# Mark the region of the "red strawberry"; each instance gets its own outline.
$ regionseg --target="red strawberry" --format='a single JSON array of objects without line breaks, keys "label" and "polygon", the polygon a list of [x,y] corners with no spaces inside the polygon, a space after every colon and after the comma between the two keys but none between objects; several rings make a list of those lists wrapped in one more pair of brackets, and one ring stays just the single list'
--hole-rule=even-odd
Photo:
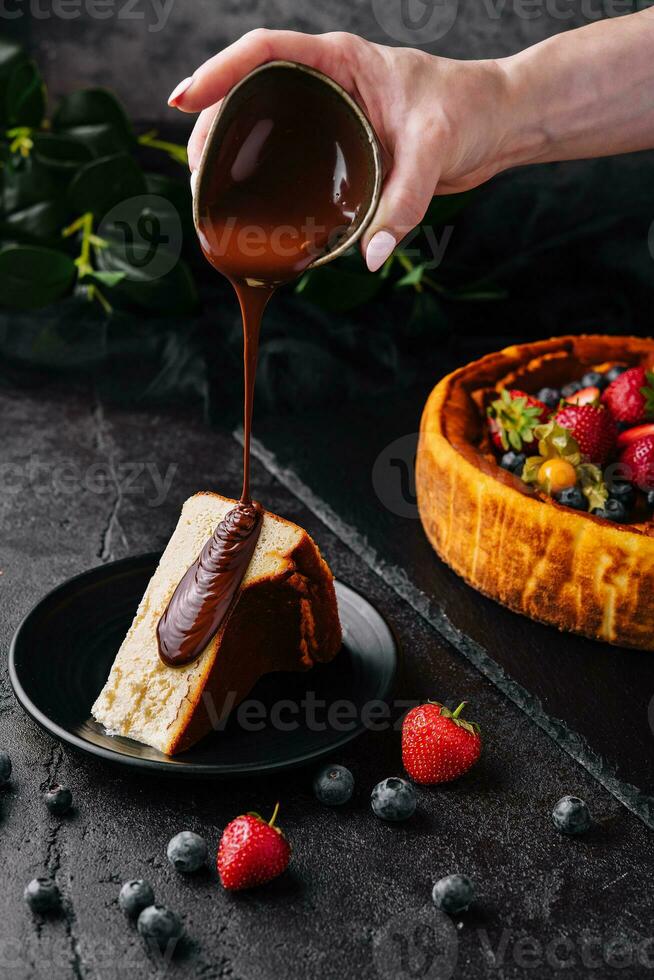
[{"label": "red strawberry", "polygon": [[425,784],[435,784],[452,780],[469,770],[479,758],[481,750],[481,741],[478,726],[461,718],[460,713],[467,702],[463,702],[454,712],[438,703],[430,702],[412,709],[404,719],[402,733],[402,752],[404,768],[415,782]]},{"label": "red strawberry", "polygon": [[617,433],[616,425],[610,413],[601,406],[590,404],[577,405],[566,404],[554,415],[554,421],[563,428],[567,429],[578,444],[581,453],[585,455],[593,462],[601,465],[607,460],[614,446]]},{"label": "red strawberry", "polygon": [[280,875],[287,867],[290,859],[291,849],[281,830],[273,825],[279,809],[278,803],[268,824],[257,813],[249,813],[232,820],[224,830],[218,849],[217,866],[222,885],[229,890],[241,890],[265,883]]},{"label": "red strawberry", "polygon": [[534,442],[533,429],[548,419],[550,410],[544,403],[532,396],[517,389],[506,389],[501,392],[500,397],[492,402],[488,409],[488,421],[492,442],[498,450],[507,451],[511,448],[519,452],[522,448],[524,442]]},{"label": "red strawberry", "polygon": [[647,371],[642,367],[634,367],[626,371],[607,387],[602,397],[603,402],[617,421],[633,425],[645,419],[654,417],[654,373]]},{"label": "red strawberry", "polygon": [[618,435],[616,445],[617,449],[622,449],[634,442],[639,441],[647,436],[654,435],[654,423],[647,423],[642,425],[636,426],[625,430]]},{"label": "red strawberry", "polygon": [[630,470],[626,475],[630,481],[646,491],[654,489],[654,435],[650,435],[628,445],[622,452],[620,456],[620,462]]}]

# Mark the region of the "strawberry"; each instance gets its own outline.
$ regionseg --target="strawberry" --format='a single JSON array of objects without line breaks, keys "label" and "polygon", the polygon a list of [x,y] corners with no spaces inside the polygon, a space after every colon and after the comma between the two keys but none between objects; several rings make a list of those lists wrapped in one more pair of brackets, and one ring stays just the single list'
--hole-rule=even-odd
[{"label": "strawberry", "polygon": [[500,397],[492,402],[488,409],[488,421],[492,442],[498,450],[508,451],[510,447],[518,452],[522,450],[523,442],[529,443],[534,441],[533,430],[549,417],[550,409],[538,399],[518,389],[506,389],[501,392]]},{"label": "strawberry", "polygon": [[654,416],[654,374],[642,367],[635,367],[627,370],[609,385],[604,392],[602,400],[616,421],[632,425]]},{"label": "strawberry", "polygon": [[627,478],[645,491],[654,490],[654,435],[649,435],[628,445],[622,452],[620,456],[620,462],[628,469]]},{"label": "strawberry", "polygon": [[568,430],[577,443],[581,453],[588,457],[590,461],[601,465],[607,460],[614,446],[617,433],[616,425],[610,413],[604,407],[594,404],[566,404],[554,415],[554,421],[563,428]]},{"label": "strawberry", "polygon": [[625,430],[618,435],[616,445],[617,449],[621,450],[632,443],[639,441],[647,436],[654,435],[654,423],[647,423],[642,425],[636,426]]},{"label": "strawberry", "polygon": [[404,768],[415,782],[425,784],[435,784],[452,780],[469,770],[479,758],[481,750],[481,740],[478,726],[461,718],[461,712],[466,702],[461,703],[454,712],[436,702],[428,702],[409,711],[403,722],[402,735],[402,752]]},{"label": "strawberry", "polygon": [[582,389],[565,399],[565,402],[570,404],[583,405],[598,402],[601,394],[600,389],[594,386],[590,386]]},{"label": "strawberry", "polygon": [[217,867],[222,884],[225,889],[235,891],[249,888],[268,882],[281,874],[287,867],[290,859],[291,849],[281,830],[273,825],[280,807],[277,803],[271,819],[267,824],[259,814],[251,813],[240,816],[229,823],[224,831],[218,848]]}]

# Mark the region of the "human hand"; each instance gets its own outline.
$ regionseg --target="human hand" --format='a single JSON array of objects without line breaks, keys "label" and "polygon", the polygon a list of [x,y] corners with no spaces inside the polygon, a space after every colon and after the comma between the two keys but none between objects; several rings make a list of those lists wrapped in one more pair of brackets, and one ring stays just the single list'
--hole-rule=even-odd
[{"label": "human hand", "polygon": [[371,272],[379,269],[398,243],[421,221],[433,195],[463,191],[481,183],[500,170],[508,117],[505,76],[499,61],[457,61],[432,56],[413,49],[384,47],[347,33],[333,33],[315,36],[288,31],[257,30],[248,34],[200,66],[193,75],[181,82],[170,96],[169,104],[183,111],[200,114],[188,144],[189,163],[192,173],[197,169],[206,137],[223,98],[245,75],[263,63],[277,59],[298,61],[329,75],[356,99],[368,116],[381,143],[386,173],[379,207],[362,240],[362,249]]}]

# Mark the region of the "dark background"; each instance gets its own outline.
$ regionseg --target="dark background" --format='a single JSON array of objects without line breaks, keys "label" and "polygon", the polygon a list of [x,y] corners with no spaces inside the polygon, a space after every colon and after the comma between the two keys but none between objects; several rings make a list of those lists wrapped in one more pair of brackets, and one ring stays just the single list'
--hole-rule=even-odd
[{"label": "dark background", "polygon": [[[453,364],[515,340],[571,332],[650,333],[653,290],[654,153],[646,152],[614,158],[537,166],[504,173],[473,193],[463,209],[445,221],[454,228],[435,278],[452,292],[491,289],[496,298],[482,302],[416,295],[413,288],[386,289],[374,300],[341,310],[326,308],[320,297],[296,297],[288,286],[269,312],[263,338],[257,401],[261,409],[287,414],[291,404],[318,410],[365,393],[401,395],[424,389]],[[170,0],[163,10],[151,0],[118,0],[96,10],[91,0],[64,0],[60,9],[16,2],[15,17],[0,19],[0,30],[25,42],[45,77],[51,102],[83,86],[109,86],[124,103],[139,132],[155,124],[162,134],[184,143],[194,120],[166,107],[168,92],[206,58],[256,25],[310,31],[351,30],[380,43],[400,43],[398,37],[439,55],[464,58],[502,57],[550,35],[644,6],[627,2],[532,0],[445,0],[437,4],[408,0],[408,13],[414,20],[435,11],[423,29],[404,28],[398,18],[399,0],[364,0],[324,3]],[[240,357],[240,329],[233,295],[204,262],[191,232],[185,242],[185,255],[201,288],[197,313],[173,325],[175,361],[183,366],[172,379],[164,354],[152,370],[164,369],[164,384],[139,383],[120,354],[104,390],[115,400],[138,402],[201,399],[210,417],[237,420],[240,391],[226,382],[225,363],[237,368]],[[181,166],[159,159],[149,165],[186,179]],[[286,380],[291,373],[301,381],[290,400]],[[20,356],[29,370],[17,380],[34,380],[28,358]],[[221,339],[221,358],[214,357],[216,329]],[[10,362],[14,352],[10,343],[0,349]]]}]

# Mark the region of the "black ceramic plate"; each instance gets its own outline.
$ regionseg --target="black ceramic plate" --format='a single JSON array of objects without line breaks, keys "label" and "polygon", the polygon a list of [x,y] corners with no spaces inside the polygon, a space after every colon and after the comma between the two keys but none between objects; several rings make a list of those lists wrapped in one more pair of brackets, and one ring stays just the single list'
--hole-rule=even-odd
[{"label": "black ceramic plate", "polygon": [[[233,713],[224,730],[214,733],[182,755],[171,758],[130,739],[109,736],[90,716],[90,708],[104,683],[116,653],[160,556],[151,554],[107,564],[73,578],[47,595],[27,616],[15,634],[9,653],[10,678],[17,698],[26,711],[45,729],[74,747],[117,763],[175,774],[226,776],[275,771],[315,761],[355,738],[363,730],[362,709],[366,703],[386,699],[391,689],[397,664],[398,644],[388,624],[374,607],[354,589],[338,581],[336,588],[345,644],[333,662],[305,673],[271,674],[262,679],[248,698],[261,704],[257,731],[240,723],[238,713]],[[346,701],[354,707],[343,710],[329,707]],[[277,724],[270,713],[275,704],[279,713]]]}]

